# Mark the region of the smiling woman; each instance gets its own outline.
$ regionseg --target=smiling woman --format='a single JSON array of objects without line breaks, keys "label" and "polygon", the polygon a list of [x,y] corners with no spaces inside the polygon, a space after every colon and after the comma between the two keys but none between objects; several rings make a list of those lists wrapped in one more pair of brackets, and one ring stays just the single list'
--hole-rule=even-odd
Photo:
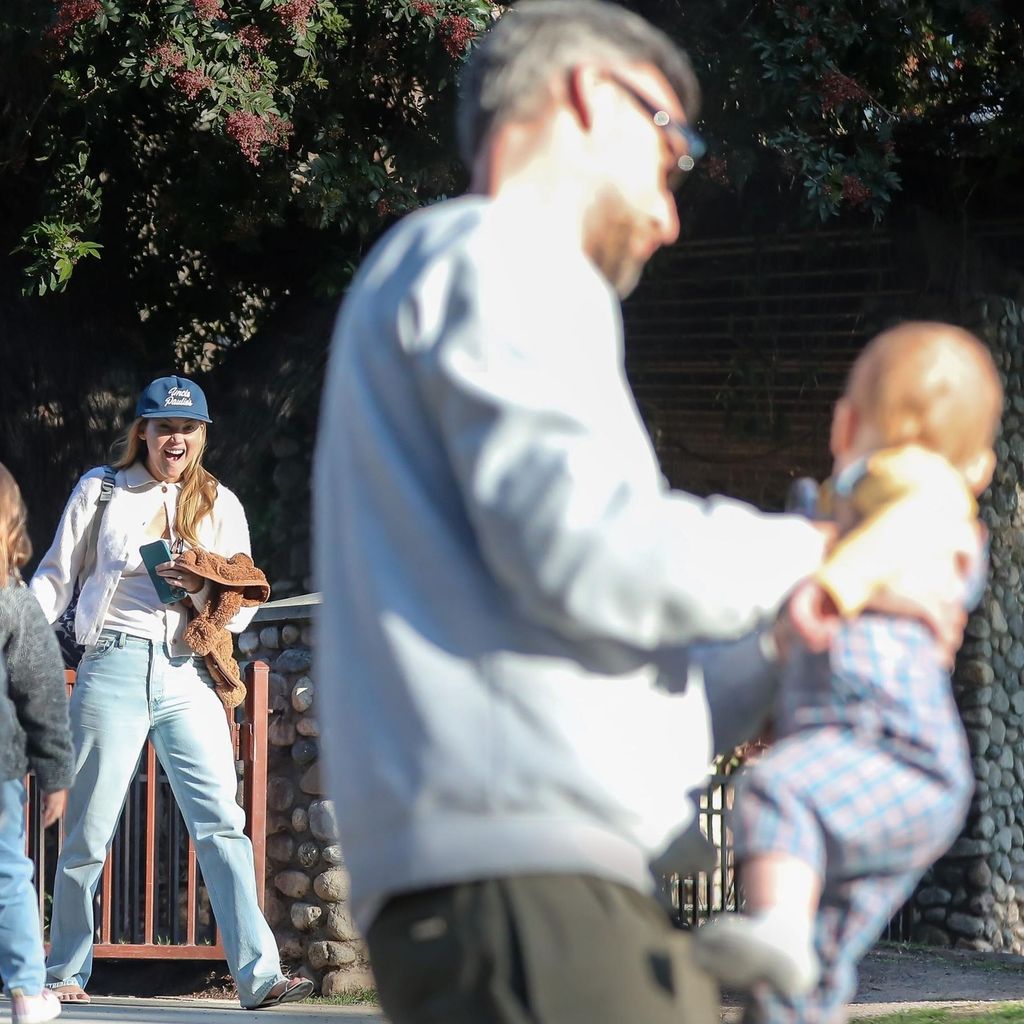
[{"label": "smiling woman", "polygon": [[[193,839],[231,971],[244,1007],[260,1008],[303,998],[312,992],[311,982],[283,977],[276,944],[257,903],[252,851],[235,794],[237,784],[227,723],[221,705],[234,706],[188,644],[190,613],[217,607],[219,589],[194,571],[197,553],[228,559],[251,551],[246,516],[238,499],[202,466],[209,415],[204,391],[192,380],[172,375],[152,381],[139,397],[134,419],[115,448],[113,489],[105,513],[99,512],[103,484],[111,471],[101,466],[85,474],[72,493],[50,548],[30,584],[50,622],[55,622],[68,605],[79,577],[83,577],[75,617],[76,636],[85,649],[70,703],[76,759],[54,892],[47,983],[62,1001],[84,1002],[92,965],[93,902],[103,866],[139,755],[147,739],[151,738]],[[174,556],[154,569],[173,588],[161,600],[140,549],[160,540]],[[236,613],[225,625],[232,633],[245,629],[255,612],[255,603]]]}]

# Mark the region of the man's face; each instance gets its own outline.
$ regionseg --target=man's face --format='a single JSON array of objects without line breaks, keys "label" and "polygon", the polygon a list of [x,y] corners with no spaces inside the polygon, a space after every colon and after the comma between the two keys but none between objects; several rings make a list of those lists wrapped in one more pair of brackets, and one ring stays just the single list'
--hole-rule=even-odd
[{"label": "man's face", "polygon": [[681,105],[663,76],[653,67],[636,64],[601,77],[595,86],[593,140],[597,177],[584,228],[584,249],[603,275],[623,298],[635,288],[645,264],[659,247],[675,242],[680,228],[672,186],[678,174],[679,159],[686,154],[686,144],[676,133],[656,124],[651,109],[664,111],[675,121],[686,122]]}]

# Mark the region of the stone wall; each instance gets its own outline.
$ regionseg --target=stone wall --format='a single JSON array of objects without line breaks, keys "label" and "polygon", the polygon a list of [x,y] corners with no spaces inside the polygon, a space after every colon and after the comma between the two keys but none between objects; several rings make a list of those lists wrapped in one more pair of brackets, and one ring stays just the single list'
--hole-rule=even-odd
[{"label": "stone wall", "polygon": [[978,303],[975,329],[989,342],[1006,384],[1007,398],[1001,436],[997,443],[998,464],[992,485],[982,500],[982,516],[991,531],[991,576],[981,607],[970,617],[953,684],[967,730],[977,785],[966,828],[945,858],[929,871],[913,898],[914,938],[925,943],[986,951],[1001,950],[1024,954],[1024,922],[1020,921],[1024,892],[1024,604],[1021,593],[1019,566],[1024,545],[1024,513],[1021,509],[1021,487],[1024,480],[1024,328],[1020,308],[1012,300],[991,298]]},{"label": "stone wall", "polygon": [[363,945],[348,910],[348,878],[337,837],[332,804],[323,794],[318,758],[320,729],[316,716],[316,685],[312,674],[313,612],[319,600],[316,595],[273,602],[260,609],[250,629],[239,637],[238,646],[244,660],[265,660],[270,666],[270,703],[268,780],[267,893],[264,911],[277,939],[282,957],[297,973],[314,980],[324,995],[336,995],[373,986]]}]

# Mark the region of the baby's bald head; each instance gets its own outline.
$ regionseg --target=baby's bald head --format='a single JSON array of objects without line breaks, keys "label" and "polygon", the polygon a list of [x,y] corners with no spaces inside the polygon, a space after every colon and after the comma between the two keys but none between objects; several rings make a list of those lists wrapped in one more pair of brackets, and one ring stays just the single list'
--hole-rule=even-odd
[{"label": "baby's bald head", "polygon": [[961,470],[993,445],[1002,415],[1003,388],[990,352],[978,338],[962,328],[939,322],[905,322],[876,336],[859,356],[852,369],[846,396],[861,422],[874,430],[882,447],[917,443],[944,456]]}]

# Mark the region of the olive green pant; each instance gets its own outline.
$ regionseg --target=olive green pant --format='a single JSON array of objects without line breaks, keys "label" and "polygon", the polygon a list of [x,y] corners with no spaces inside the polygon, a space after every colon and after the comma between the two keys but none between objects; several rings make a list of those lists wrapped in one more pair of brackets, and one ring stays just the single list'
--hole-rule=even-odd
[{"label": "olive green pant", "polygon": [[368,945],[382,1007],[392,1024],[715,1024],[719,1021],[718,992],[712,981],[692,964],[689,936],[672,928],[665,912],[655,901],[626,887],[584,875],[512,876],[421,891],[394,898],[385,905],[368,932]]}]

